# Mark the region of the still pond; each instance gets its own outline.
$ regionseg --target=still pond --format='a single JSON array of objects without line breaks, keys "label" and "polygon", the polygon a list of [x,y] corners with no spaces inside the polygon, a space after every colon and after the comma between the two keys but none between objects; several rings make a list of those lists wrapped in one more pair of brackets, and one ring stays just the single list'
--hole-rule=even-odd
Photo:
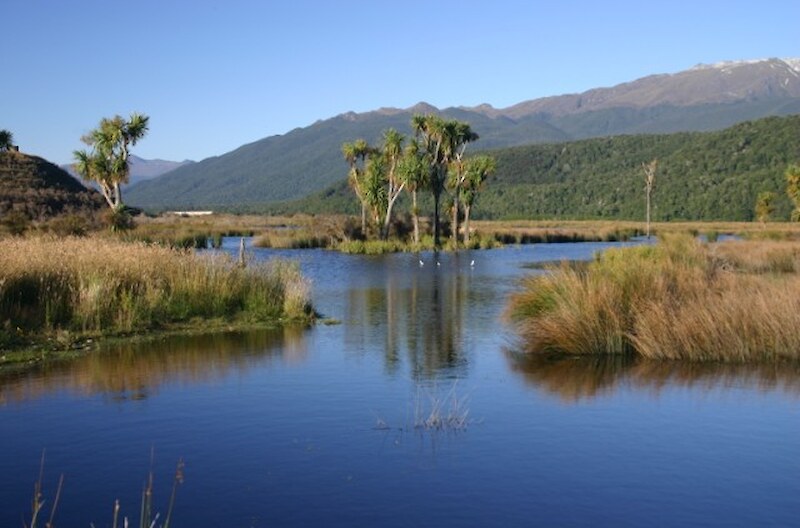
[{"label": "still pond", "polygon": [[[141,489],[152,466],[157,510],[166,510],[177,460],[185,460],[185,481],[178,491],[172,526],[800,526],[800,367],[654,363],[624,359],[600,360],[523,361],[515,353],[515,338],[501,318],[507,296],[534,262],[588,258],[614,243],[577,243],[513,247],[479,252],[363,257],[319,250],[289,251],[251,249],[254,258],[287,257],[297,261],[312,282],[316,309],[341,324],[162,339],[113,347],[77,360],[0,378],[0,526],[19,526],[30,520],[30,502],[44,449],[44,496],[51,502],[61,473],[65,482],[54,525],[110,527],[114,500],[120,499],[121,513],[137,523]],[[239,240],[229,239],[223,249],[235,253]]]}]

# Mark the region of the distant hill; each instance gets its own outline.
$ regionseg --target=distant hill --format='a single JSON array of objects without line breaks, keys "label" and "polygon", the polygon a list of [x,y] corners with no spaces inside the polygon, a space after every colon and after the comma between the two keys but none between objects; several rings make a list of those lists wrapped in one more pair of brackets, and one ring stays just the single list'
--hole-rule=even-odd
[{"label": "distant hill", "polygon": [[30,220],[41,221],[63,214],[90,214],[106,206],[105,202],[98,192],[90,190],[58,166],[38,157],[16,152],[0,152],[0,218],[12,211],[20,211]]},{"label": "distant hill", "polygon": [[[800,162],[800,116],[766,118],[742,123],[721,131],[650,135],[627,135],[562,143],[516,147],[489,151],[497,159],[497,173],[490,178],[478,199],[473,212],[475,218],[590,219],[638,220],[644,218],[644,176],[641,164],[658,158],[655,188],[653,198],[655,220],[713,220],[752,221],[756,196],[763,191],[773,191],[777,197],[774,218],[788,220],[791,206],[785,191],[786,185],[784,174],[788,164]],[[358,211],[358,205],[344,178],[329,188],[302,200],[262,206],[261,210],[277,213],[306,212],[326,213]],[[400,203],[400,211],[408,205]],[[248,211],[259,211],[255,206]]]},{"label": "distant hill", "polygon": [[262,204],[301,198],[334,184],[343,177],[347,169],[340,152],[341,143],[361,137],[378,143],[381,131],[391,127],[410,134],[410,117],[416,113],[435,113],[469,122],[482,138],[470,149],[486,149],[618,135],[718,130],[746,120],[800,113],[800,59],[766,59],[703,65],[675,74],[654,75],[610,88],[598,88],[582,93],[530,100],[501,110],[485,105],[440,110],[423,103],[407,109],[385,108],[361,114],[348,113],[245,145],[229,153],[174,170],[160,177],[131,186],[126,199],[133,205],[149,208],[186,208]]},{"label": "distant hill", "polygon": [[[157,159],[145,159],[135,155],[130,155],[129,159],[130,163],[130,182],[122,188],[124,189],[140,182],[154,178],[183,166],[194,163],[193,161],[187,160],[180,162]],[[76,179],[80,179],[79,175],[74,171],[72,164],[68,164],[60,166]]]}]

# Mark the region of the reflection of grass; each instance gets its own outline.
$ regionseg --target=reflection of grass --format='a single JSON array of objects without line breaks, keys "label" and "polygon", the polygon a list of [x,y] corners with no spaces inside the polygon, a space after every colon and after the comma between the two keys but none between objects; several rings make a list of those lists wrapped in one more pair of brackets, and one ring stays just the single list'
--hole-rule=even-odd
[{"label": "reflection of grass", "polygon": [[[0,369],[0,406],[10,403],[37,399],[46,394],[67,391],[88,395],[95,394],[114,399],[133,399],[144,398],[155,393],[166,383],[185,382],[189,383],[206,382],[274,360],[291,363],[303,361],[307,352],[304,337],[306,327],[299,325],[285,325],[280,327],[227,331],[215,330],[208,333],[188,332],[167,334],[162,332],[140,336],[107,339],[91,354],[83,353],[81,359],[60,361],[66,354],[59,352],[57,360],[31,365],[20,365],[15,369],[3,363]],[[17,376],[16,370],[37,369],[36,376]]]},{"label": "reflection of grass", "polygon": [[506,350],[512,370],[521,375],[525,381],[556,396],[566,402],[575,402],[609,394],[619,389],[628,390],[632,387],[655,393],[666,387],[676,386],[708,391],[723,387],[754,387],[761,391],[780,391],[796,396],[800,395],[800,362],[749,363],[668,361],[653,360],[631,355],[618,355],[570,357],[522,353]]},{"label": "reflection of grass", "polygon": [[563,267],[551,273],[527,279],[521,292],[512,298],[509,311],[531,351],[570,354],[607,354],[636,353],[649,358],[742,361],[769,359],[800,359],[800,277],[797,273],[800,246],[792,244],[726,242],[704,245],[689,236],[665,236],[659,245],[610,250],[602,254],[583,271]]}]

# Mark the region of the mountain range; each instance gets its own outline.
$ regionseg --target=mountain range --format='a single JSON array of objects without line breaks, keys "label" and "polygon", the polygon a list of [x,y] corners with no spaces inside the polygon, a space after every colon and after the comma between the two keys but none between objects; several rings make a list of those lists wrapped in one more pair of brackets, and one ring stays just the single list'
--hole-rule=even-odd
[{"label": "mountain range", "polygon": [[[129,156],[130,168],[130,178],[129,183],[122,188],[124,189],[137,183],[151,179],[174,170],[180,167],[194,163],[193,161],[187,160],[180,162],[157,159],[145,159],[132,154]],[[59,166],[64,170],[77,179],[81,180],[80,176],[76,173],[71,163]]]},{"label": "mountain range", "polygon": [[347,168],[340,151],[341,143],[359,138],[378,144],[382,130],[392,127],[409,134],[412,115],[432,113],[469,122],[481,138],[471,149],[482,150],[540,143],[552,143],[615,135],[719,130],[740,122],[767,116],[800,114],[800,59],[771,59],[724,62],[708,65],[699,65],[679,73],[653,75],[609,88],[597,88],[581,93],[534,99],[499,110],[487,104],[472,107],[453,107],[440,110],[423,102],[406,109],[384,108],[364,113],[348,112],[281,135],[271,136],[243,146],[231,152],[172,170],[155,178],[132,185],[125,196],[131,205],[153,209],[226,207],[298,199],[326,188],[345,178]]}]

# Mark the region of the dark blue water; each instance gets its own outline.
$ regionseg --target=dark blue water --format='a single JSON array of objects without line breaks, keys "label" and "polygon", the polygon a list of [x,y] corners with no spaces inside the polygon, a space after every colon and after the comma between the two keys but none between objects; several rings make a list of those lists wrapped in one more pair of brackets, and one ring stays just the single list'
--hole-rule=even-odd
[{"label": "dark blue water", "polygon": [[[531,262],[588,257],[611,244],[565,244],[518,247],[469,253],[358,257],[329,252],[252,250],[258,259],[282,255],[296,260],[313,282],[316,309],[342,324],[166,339],[114,348],[76,361],[0,380],[0,526],[19,526],[27,518],[42,451],[46,448],[45,498],[52,500],[59,474],[66,476],[55,526],[111,526],[113,500],[120,499],[123,513],[138,523],[139,496],[149,470],[153,467],[157,510],[165,511],[177,459],[185,460],[185,483],[179,488],[173,526],[800,526],[800,372],[796,366],[733,366],[605,360],[536,361],[519,358],[501,315],[508,295]],[[438,428],[418,427],[441,405],[439,416],[459,418]],[[229,240],[225,247],[235,253],[239,241]]]}]

